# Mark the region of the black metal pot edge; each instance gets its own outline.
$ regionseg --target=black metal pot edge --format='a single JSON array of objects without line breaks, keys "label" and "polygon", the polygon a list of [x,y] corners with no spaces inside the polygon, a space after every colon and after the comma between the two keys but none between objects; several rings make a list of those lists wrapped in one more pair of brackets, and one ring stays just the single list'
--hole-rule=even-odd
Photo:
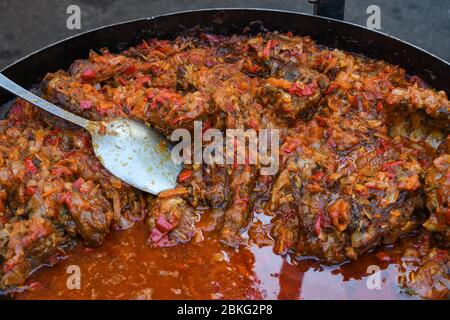
[{"label": "black metal pot edge", "polygon": [[301,16],[317,17],[327,21],[331,21],[335,23],[347,24],[355,28],[376,33],[382,36],[388,37],[392,39],[414,48],[446,64],[450,67],[450,63],[430,52],[406,41],[378,30],[371,30],[355,23],[319,16],[301,12],[297,12],[288,10],[257,8],[237,8],[232,7],[228,8],[209,8],[194,10],[177,11],[175,12],[130,20],[126,21],[107,25],[85,31],[76,35],[65,38],[45,46],[35,51],[30,53],[0,70],[2,72],[27,59],[45,50],[76,38],[81,37],[89,33],[107,29],[113,27],[143,21],[147,21],[163,17],[167,17],[179,14],[184,14],[197,12],[201,11],[202,12],[229,11],[233,10],[242,11],[256,11],[273,12],[293,14]]}]

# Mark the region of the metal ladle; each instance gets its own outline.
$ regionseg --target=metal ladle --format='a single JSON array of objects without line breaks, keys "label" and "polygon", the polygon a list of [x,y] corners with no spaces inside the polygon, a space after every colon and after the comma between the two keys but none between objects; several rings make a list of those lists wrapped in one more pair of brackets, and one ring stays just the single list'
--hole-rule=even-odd
[{"label": "metal ladle", "polygon": [[176,188],[177,179],[182,167],[171,160],[170,149],[164,137],[147,126],[143,123],[128,119],[117,119],[101,121],[91,121],[78,116],[63,109],[35,95],[4,76],[0,73],[0,86],[15,95],[50,113],[75,124],[87,130],[91,135],[93,148],[96,155],[106,169],[121,180],[136,188],[155,195],[165,190]]}]

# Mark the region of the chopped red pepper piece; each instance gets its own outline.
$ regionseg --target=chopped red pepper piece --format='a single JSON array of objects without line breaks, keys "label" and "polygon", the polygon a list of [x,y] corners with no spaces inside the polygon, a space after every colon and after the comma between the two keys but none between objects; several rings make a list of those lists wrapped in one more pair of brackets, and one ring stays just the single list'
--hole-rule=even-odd
[{"label": "chopped red pepper piece", "polygon": [[127,85],[127,81],[122,77],[120,77],[119,76],[118,81],[122,86],[126,86]]},{"label": "chopped red pepper piece", "polygon": [[374,255],[376,256],[378,260],[385,262],[390,262],[391,260],[391,258],[387,253],[383,252],[379,252]]},{"label": "chopped red pepper piece", "polygon": [[296,82],[292,84],[288,91],[291,95],[296,95],[301,97],[305,97],[313,95],[312,84],[305,84],[302,89]]},{"label": "chopped red pepper piece", "polygon": [[193,171],[191,170],[183,170],[180,175],[179,174],[178,180],[180,183],[184,182],[189,179],[193,176]]},{"label": "chopped red pepper piece", "polygon": [[255,65],[251,59],[247,59],[245,64],[247,71],[249,71],[251,73],[257,73],[260,68],[260,66],[256,64]]},{"label": "chopped red pepper piece", "polygon": [[61,197],[60,199],[61,203],[65,204],[68,209],[71,209],[72,207],[72,194],[69,192],[65,192]]},{"label": "chopped red pepper piece", "polygon": [[208,118],[208,120],[204,122],[202,130],[202,133],[204,133],[210,129],[212,128],[212,124],[210,120]]},{"label": "chopped red pepper piece", "polygon": [[391,144],[391,143],[384,139],[381,139],[380,142],[380,144],[383,148],[384,149],[386,150],[390,148]]},{"label": "chopped red pepper piece", "polygon": [[80,103],[80,109],[83,110],[91,109],[93,105],[91,101],[85,100],[81,100]]},{"label": "chopped red pepper piece", "polygon": [[262,56],[267,58],[268,56],[269,58],[271,47],[271,40],[269,40],[266,45],[262,53]]},{"label": "chopped red pepper piece", "polygon": [[314,227],[315,232],[317,236],[319,236],[321,232],[322,216],[321,214],[318,214]]},{"label": "chopped red pepper piece", "polygon": [[247,207],[249,202],[249,201],[248,197],[242,197],[238,195],[237,195],[234,200],[233,203],[234,205],[243,207]]},{"label": "chopped red pepper piece", "polygon": [[327,125],[326,119],[321,116],[317,115],[316,117],[315,115],[315,119],[320,127],[326,127]]},{"label": "chopped red pepper piece", "polygon": [[72,172],[66,167],[58,167],[53,169],[52,168],[51,173],[52,175],[58,177],[58,178],[62,176],[68,176],[72,175]]},{"label": "chopped red pepper piece", "polygon": [[324,174],[322,171],[319,171],[315,173],[311,178],[316,181],[320,181],[323,178]]},{"label": "chopped red pepper piece", "polygon": [[[165,101],[164,98],[160,97],[161,96],[157,96],[153,98],[153,100],[150,105],[150,109],[155,110],[157,110],[159,106],[164,104]],[[176,121],[175,125],[177,123]]]},{"label": "chopped red pepper piece", "polygon": [[30,158],[26,158],[24,161],[24,164],[26,168],[30,173],[35,174],[38,172],[38,171],[32,160]]},{"label": "chopped red pepper piece", "polygon": [[404,163],[406,161],[402,160],[398,160],[400,161],[395,161],[387,162],[382,165],[382,169],[385,170],[389,169]]},{"label": "chopped red pepper piece", "polygon": [[283,145],[282,150],[283,152],[288,154],[292,153],[296,148],[298,146],[294,143],[288,143]]},{"label": "chopped red pepper piece", "polygon": [[43,288],[43,286],[41,282],[37,281],[33,282],[28,285],[28,290],[33,291],[38,290],[42,288]]},{"label": "chopped red pepper piece", "polygon": [[152,242],[154,243],[158,243],[165,235],[165,234],[161,232],[161,231],[156,228],[154,228],[151,233],[149,237]]},{"label": "chopped red pepper piece", "polygon": [[136,79],[136,81],[137,83],[142,85],[151,81],[151,77],[147,76],[142,76],[144,77],[140,77]]},{"label": "chopped red pepper piece", "polygon": [[363,91],[363,96],[365,100],[370,101],[376,100],[376,96],[371,92],[368,91],[364,92]]},{"label": "chopped red pepper piece", "polygon": [[76,190],[81,191],[82,184],[84,183],[84,179],[80,177],[80,178],[76,180],[73,184],[73,186]]},{"label": "chopped red pepper piece", "polygon": [[448,255],[449,254],[447,250],[437,249],[436,249],[434,258],[438,261],[440,262],[444,262]]},{"label": "chopped red pepper piece", "polygon": [[376,109],[378,113],[381,113],[383,111],[384,107],[382,102],[380,100],[377,104],[377,109]]},{"label": "chopped red pepper piece", "polygon": [[33,196],[35,194],[36,190],[36,188],[28,186],[27,186],[25,190],[26,194],[30,196]]},{"label": "chopped red pepper piece", "polygon": [[353,107],[358,107],[359,103],[359,97],[356,95],[348,95],[348,99],[350,103]]},{"label": "chopped red pepper piece", "polygon": [[301,92],[302,96],[309,96],[313,95],[313,91],[310,85],[305,85]]},{"label": "chopped red pepper piece", "polygon": [[131,65],[127,67],[125,71],[125,74],[129,76],[134,74],[137,70],[135,65]]},{"label": "chopped red pepper piece", "polygon": [[170,223],[162,216],[160,216],[157,221],[156,226],[157,229],[163,233],[166,234],[174,228],[174,226]]},{"label": "chopped red pepper piece", "polygon": [[22,117],[24,112],[23,107],[21,104],[15,103],[10,109],[8,116],[9,118],[13,118],[18,119]]},{"label": "chopped red pepper piece", "polygon": [[274,48],[279,42],[279,41],[275,39],[271,39],[273,40],[269,40],[266,45],[262,52],[262,56],[266,58],[268,58],[273,47]]},{"label": "chopped red pepper piece", "polygon": [[257,120],[253,118],[252,117],[249,121],[249,126],[253,129],[258,129],[259,125],[259,124],[258,120]]},{"label": "chopped red pepper piece", "polygon": [[81,75],[82,80],[86,81],[90,81],[95,79],[96,77],[96,73],[94,69],[89,68],[85,70],[84,70],[82,74]]},{"label": "chopped red pepper piece", "polygon": [[335,91],[339,86],[339,84],[335,83],[331,83],[333,84],[330,84],[328,88],[325,92],[326,96],[327,95]]}]

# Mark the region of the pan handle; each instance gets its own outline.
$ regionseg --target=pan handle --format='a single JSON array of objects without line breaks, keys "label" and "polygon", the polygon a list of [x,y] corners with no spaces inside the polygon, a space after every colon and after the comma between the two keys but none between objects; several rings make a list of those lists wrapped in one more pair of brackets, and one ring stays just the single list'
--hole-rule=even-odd
[{"label": "pan handle", "polygon": [[314,14],[317,15],[335,19],[340,20],[344,20],[345,0],[310,0],[308,1],[314,5]]}]

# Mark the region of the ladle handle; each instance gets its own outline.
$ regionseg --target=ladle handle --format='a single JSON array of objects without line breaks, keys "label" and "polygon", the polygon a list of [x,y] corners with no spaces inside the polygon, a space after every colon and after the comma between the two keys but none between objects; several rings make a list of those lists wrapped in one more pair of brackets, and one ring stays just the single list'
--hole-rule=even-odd
[{"label": "ladle handle", "polygon": [[11,93],[21,98],[42,109],[50,113],[82,127],[88,129],[90,121],[78,116],[59,107],[35,95],[29,91],[20,86],[11,80],[0,73],[0,86]]}]

